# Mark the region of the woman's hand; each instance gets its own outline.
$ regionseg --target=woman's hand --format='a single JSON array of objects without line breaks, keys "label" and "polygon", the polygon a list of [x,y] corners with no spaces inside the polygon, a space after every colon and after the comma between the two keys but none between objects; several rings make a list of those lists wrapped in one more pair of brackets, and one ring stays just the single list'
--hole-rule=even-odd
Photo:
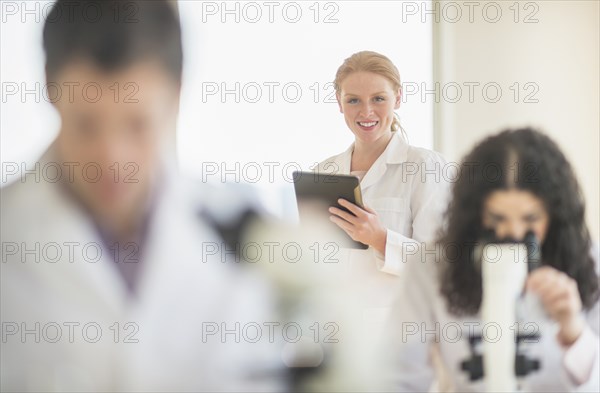
[{"label": "woman's hand", "polygon": [[582,305],[576,282],[566,274],[554,268],[547,266],[543,266],[531,272],[526,282],[526,289],[530,290],[538,295],[547,313],[555,320],[559,323],[560,327],[558,338],[562,345],[569,346],[575,342],[579,337],[584,329],[585,323],[580,314]]},{"label": "woman's hand", "polygon": [[385,256],[385,250],[387,235],[387,229],[381,224],[376,212],[364,205],[364,209],[344,199],[338,199],[338,203],[353,213],[354,215],[335,207],[330,207],[329,212],[333,214],[329,219],[332,221],[347,233],[353,240],[361,242],[374,248]]}]

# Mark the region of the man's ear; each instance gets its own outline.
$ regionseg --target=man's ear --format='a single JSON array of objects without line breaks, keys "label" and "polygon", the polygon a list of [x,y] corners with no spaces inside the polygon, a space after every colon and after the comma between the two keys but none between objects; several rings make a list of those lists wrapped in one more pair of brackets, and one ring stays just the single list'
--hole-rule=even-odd
[{"label": "man's ear", "polygon": [[341,98],[339,94],[340,93],[336,93],[336,98],[340,112],[340,113],[344,113],[343,110],[341,102]]},{"label": "man's ear", "polygon": [[402,89],[403,88],[399,87],[397,93],[395,97],[394,109],[396,109],[396,110],[400,108],[402,96]]},{"label": "man's ear", "polygon": [[[45,77],[46,89],[53,82],[50,77],[48,70],[48,68],[46,65],[45,70]],[[56,109],[57,109],[56,104],[59,101],[57,100],[49,100],[52,106]]]}]

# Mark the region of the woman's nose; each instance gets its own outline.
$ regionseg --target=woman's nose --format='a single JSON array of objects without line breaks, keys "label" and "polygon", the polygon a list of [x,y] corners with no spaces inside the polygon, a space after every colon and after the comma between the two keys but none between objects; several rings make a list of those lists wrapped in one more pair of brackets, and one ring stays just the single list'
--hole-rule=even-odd
[{"label": "woman's nose", "polygon": [[527,226],[520,223],[507,223],[507,224],[497,227],[496,234],[499,239],[505,239],[509,238],[517,241],[521,241],[524,239],[529,228]]},{"label": "woman's nose", "polygon": [[361,107],[360,115],[364,117],[367,117],[371,115],[372,113],[372,107],[368,104],[366,104]]}]

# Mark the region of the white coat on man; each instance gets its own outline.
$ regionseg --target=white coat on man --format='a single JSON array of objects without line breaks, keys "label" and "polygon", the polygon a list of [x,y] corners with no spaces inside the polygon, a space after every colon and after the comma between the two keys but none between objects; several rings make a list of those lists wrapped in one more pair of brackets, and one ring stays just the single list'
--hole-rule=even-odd
[{"label": "white coat on man", "polygon": [[[23,182],[19,181],[1,190],[2,257],[1,272],[2,346],[1,357],[2,391],[197,391],[280,390],[281,386],[273,373],[281,365],[277,343],[270,343],[263,322],[273,322],[272,297],[269,288],[259,276],[231,262],[219,234],[197,213],[211,207],[201,201],[211,190],[169,174],[160,185],[143,249],[139,277],[135,295],[131,296],[120,273],[98,234],[91,218],[58,182],[49,181],[39,174],[28,174]],[[53,162],[52,147],[40,162],[42,168]],[[257,325],[265,329],[256,343],[254,329]]]}]

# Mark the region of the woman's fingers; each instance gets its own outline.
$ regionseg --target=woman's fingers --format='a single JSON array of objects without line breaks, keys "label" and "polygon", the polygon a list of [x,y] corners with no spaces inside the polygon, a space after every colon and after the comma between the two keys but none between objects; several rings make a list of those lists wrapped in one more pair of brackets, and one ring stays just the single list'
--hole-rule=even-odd
[{"label": "woman's fingers", "polygon": [[564,273],[557,270],[549,266],[545,266],[533,271],[528,278],[527,283],[528,288],[537,293],[540,297],[545,298],[560,292],[572,289],[572,279]]},{"label": "woman's fingers", "polygon": [[563,299],[569,299],[570,294],[568,290],[563,289],[559,289],[559,290],[548,292],[545,296],[541,297],[543,303],[549,305],[547,306],[552,306],[558,302]]},{"label": "woman's fingers", "polygon": [[342,199],[338,199],[338,203],[343,207],[349,210],[349,212],[336,207],[330,207],[329,211],[332,215],[330,219],[346,232],[352,239],[374,247],[384,255],[387,235],[387,230],[380,224],[377,214],[371,209],[365,206],[365,210],[346,200]]},{"label": "woman's fingers", "polygon": [[354,226],[350,223],[336,216],[330,216],[330,220],[340,227],[342,229],[347,233],[352,236],[352,235],[354,231]]},{"label": "woman's fingers", "polygon": [[532,290],[537,293],[542,293],[553,286],[556,279],[556,276],[559,272],[552,268],[548,266],[543,266],[531,272],[527,279],[527,285],[528,289]]},{"label": "woman's fingers", "polygon": [[356,224],[356,217],[353,215],[347,212],[335,207],[329,207],[329,212],[336,216],[337,216],[346,221],[353,224]]},{"label": "woman's fingers", "polygon": [[576,282],[566,274],[548,266],[545,266],[533,271],[527,279],[527,289],[537,294],[547,312],[556,320],[562,323],[568,324],[570,320],[576,317],[582,307]]},{"label": "woman's fingers", "polygon": [[339,200],[338,198],[338,203],[349,210],[356,216],[360,218],[364,217],[365,215],[365,211],[356,205],[344,199],[340,198]]}]

